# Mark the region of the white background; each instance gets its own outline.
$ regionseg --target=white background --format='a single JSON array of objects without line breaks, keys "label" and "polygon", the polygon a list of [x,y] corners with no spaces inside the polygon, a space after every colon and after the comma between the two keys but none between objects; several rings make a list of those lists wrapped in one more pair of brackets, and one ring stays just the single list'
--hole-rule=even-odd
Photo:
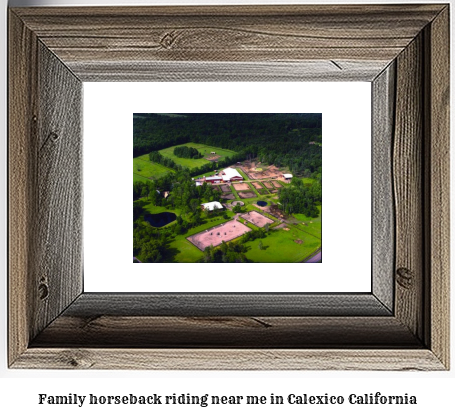
[{"label": "white background", "polygon": [[[53,408],[37,405],[37,393],[65,394],[70,393],[94,394],[143,393],[171,393],[252,394],[267,395],[272,392],[278,394],[301,393],[336,394],[343,393],[376,392],[398,394],[407,392],[418,396],[419,404],[417,408],[401,406],[376,407],[346,406],[340,408],[328,407],[278,407],[240,408],[244,413],[349,414],[411,414],[432,413],[444,415],[453,413],[455,381],[454,371],[426,373],[407,372],[403,373],[389,372],[330,372],[282,371],[276,372],[214,371],[210,372],[192,371],[130,372],[104,371],[56,371],[6,370],[6,363],[6,107],[6,0],[0,10],[3,32],[0,41],[3,64],[0,68],[0,106],[1,150],[0,191],[4,201],[0,205],[0,233],[4,236],[0,240],[0,260],[2,272],[2,281],[0,287],[2,310],[0,346],[0,380],[0,409],[2,413],[66,414],[79,413],[111,414],[160,413],[194,413],[202,411],[213,413],[232,413],[233,407],[213,408],[163,408],[159,411],[153,408],[129,408],[128,413],[123,407],[85,408]],[[13,0],[9,3],[14,6],[41,5],[126,4],[115,0],[82,1],[61,0]],[[168,1],[167,4],[198,4],[198,1]],[[135,0],[135,4],[157,4],[151,1]],[[287,4],[304,2],[286,0]],[[339,3],[332,0],[316,3]],[[248,3],[281,3],[263,1]],[[452,235],[454,231],[455,220],[452,220]],[[245,2],[237,1],[228,4],[240,4]],[[219,2],[206,0],[205,4]],[[383,0],[370,3],[385,3]],[[452,333],[455,332],[452,318]]]},{"label": "white background", "polygon": [[[371,241],[371,83],[328,82],[298,83],[229,83],[84,83],[84,291],[89,292],[184,292],[371,292],[371,245],[362,241]],[[132,116],[133,112],[189,113],[245,113],[310,112],[323,114],[323,264],[132,264],[131,192],[132,140]]]}]

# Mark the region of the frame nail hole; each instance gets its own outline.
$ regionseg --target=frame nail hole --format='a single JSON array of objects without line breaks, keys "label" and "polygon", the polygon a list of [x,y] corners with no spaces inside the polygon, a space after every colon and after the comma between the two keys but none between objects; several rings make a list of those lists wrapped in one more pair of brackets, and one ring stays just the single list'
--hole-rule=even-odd
[{"label": "frame nail hole", "polygon": [[410,289],[413,285],[414,279],[414,274],[409,269],[402,267],[403,268],[398,268],[396,272],[396,280],[398,284],[402,287],[406,289]]},{"label": "frame nail hole", "polygon": [[41,283],[38,288],[39,297],[41,300],[45,300],[48,297],[49,293],[49,289],[47,284],[43,283]]}]

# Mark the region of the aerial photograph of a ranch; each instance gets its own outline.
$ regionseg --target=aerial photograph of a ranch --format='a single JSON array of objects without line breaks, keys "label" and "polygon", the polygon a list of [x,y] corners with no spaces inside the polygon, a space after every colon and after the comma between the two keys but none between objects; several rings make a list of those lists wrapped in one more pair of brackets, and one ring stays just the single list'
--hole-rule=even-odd
[{"label": "aerial photograph of a ranch", "polygon": [[322,263],[322,113],[222,113],[134,113],[133,118],[133,263]]}]

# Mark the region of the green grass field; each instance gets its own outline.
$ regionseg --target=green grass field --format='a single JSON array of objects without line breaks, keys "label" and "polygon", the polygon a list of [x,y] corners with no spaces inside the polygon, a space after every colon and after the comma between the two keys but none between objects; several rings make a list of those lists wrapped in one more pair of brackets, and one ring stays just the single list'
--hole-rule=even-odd
[{"label": "green grass field", "polygon": [[307,233],[316,237],[320,239],[322,238],[322,207],[318,206],[320,214],[317,218],[309,218],[302,214],[293,214],[292,216],[296,219],[291,221],[300,229]]},{"label": "green grass field", "polygon": [[134,173],[133,174],[133,182],[139,181],[146,182],[150,181],[151,180],[147,178]]},{"label": "green grass field", "polygon": [[[266,238],[262,239],[263,250],[259,250],[259,239],[244,244],[251,249],[246,254],[247,257],[255,262],[270,263],[289,263],[300,262],[307,257],[321,246],[320,239],[310,235],[293,226],[288,226],[289,232],[283,229],[271,230]],[[294,242],[300,239],[303,243],[301,244]]]},{"label": "green grass field", "polygon": [[249,180],[247,176],[241,169],[237,169],[238,173],[240,173],[240,174],[243,178],[245,180]]},{"label": "green grass field", "polygon": [[301,178],[302,182],[305,184],[312,184],[315,180],[316,179],[310,178]]},{"label": "green grass field", "polygon": [[148,159],[148,155],[144,155],[133,159],[133,181],[146,181],[149,179],[153,180],[163,176],[175,170],[168,168],[156,163],[150,162]]},{"label": "green grass field", "polygon": [[[173,152],[173,151],[176,146],[172,146],[165,149],[159,150],[159,153],[165,157],[172,159],[176,163],[185,167],[191,168],[198,167],[202,166],[210,162],[204,158],[198,159],[188,159],[176,157]],[[182,144],[178,146],[184,145],[184,146],[196,148],[204,157],[209,156],[212,151],[216,151],[216,155],[222,156],[220,160],[227,156],[231,156],[237,153],[236,152],[212,146],[208,146],[204,144],[193,143],[188,143]]]}]

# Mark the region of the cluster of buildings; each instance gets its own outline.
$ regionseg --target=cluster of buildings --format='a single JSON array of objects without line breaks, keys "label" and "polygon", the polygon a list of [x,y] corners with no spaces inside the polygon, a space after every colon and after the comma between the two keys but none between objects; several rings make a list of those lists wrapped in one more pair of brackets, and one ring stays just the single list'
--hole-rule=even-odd
[{"label": "cluster of buildings", "polygon": [[[212,176],[199,178],[195,180],[196,186],[201,186],[205,182],[211,184],[231,183],[232,182],[242,181],[243,179],[242,175],[234,168],[229,167],[223,170],[219,174]],[[282,174],[282,179],[286,181],[290,181],[293,177],[293,174]]]},{"label": "cluster of buildings", "polygon": [[196,180],[196,185],[202,185],[204,182],[216,184],[223,183],[228,183],[238,181],[242,181],[244,177],[235,169],[230,167],[223,170],[217,175],[208,177],[204,177]]},{"label": "cluster of buildings", "polygon": [[[201,186],[205,182],[212,184],[230,183],[232,182],[243,181],[243,176],[234,168],[229,167],[223,170],[218,174],[214,176],[204,177],[196,179],[195,182],[196,186]],[[204,210],[211,211],[221,209],[223,209],[223,205],[217,201],[212,201],[214,202],[205,203],[200,206]],[[282,175],[282,179],[288,182],[292,179],[293,175],[284,173]]]}]

